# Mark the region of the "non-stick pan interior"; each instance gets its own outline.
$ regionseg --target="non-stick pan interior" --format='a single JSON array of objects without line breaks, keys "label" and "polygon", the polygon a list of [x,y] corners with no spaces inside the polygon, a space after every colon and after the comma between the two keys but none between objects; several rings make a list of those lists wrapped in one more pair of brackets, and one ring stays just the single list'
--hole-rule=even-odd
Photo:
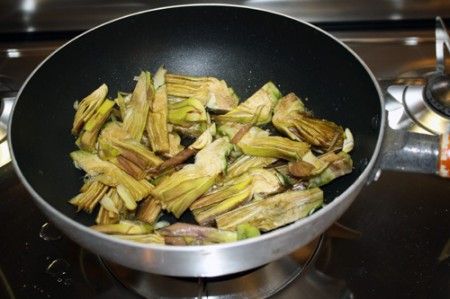
[{"label": "non-stick pan interior", "polygon": [[11,130],[11,144],[16,161],[24,177],[36,192],[51,205],[66,215],[87,224],[92,224],[94,220],[83,213],[77,214],[67,200],[76,195],[82,183],[83,173],[75,169],[68,154],[76,148],[70,132],[74,114],[73,103],[87,95],[102,83],[108,83],[110,97],[114,97],[118,91],[132,91],[134,86],[133,77],[143,70],[155,71],[163,63],[170,72],[197,75],[210,75],[222,78],[232,86],[241,99],[245,99],[270,79],[275,82],[283,93],[294,92],[304,99],[307,106],[318,116],[332,120],[352,130],[356,143],[353,155],[355,169],[353,173],[328,185],[324,189],[329,201],[349,187],[362,172],[374,151],[379,131],[380,103],[376,88],[367,71],[351,53],[330,37],[309,26],[289,18],[261,11],[243,8],[214,6],[203,7],[196,6],[158,10],[127,17],[100,27],[76,39],[55,53],[30,78],[21,93],[14,111]]}]

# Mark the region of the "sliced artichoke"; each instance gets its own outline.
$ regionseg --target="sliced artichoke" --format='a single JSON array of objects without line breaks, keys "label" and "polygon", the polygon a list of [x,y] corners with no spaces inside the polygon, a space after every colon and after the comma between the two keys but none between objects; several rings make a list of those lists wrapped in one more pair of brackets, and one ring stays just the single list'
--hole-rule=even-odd
[{"label": "sliced artichoke", "polygon": [[228,87],[225,81],[212,77],[198,77],[186,76],[171,74],[166,74],[167,89],[169,96],[180,98],[196,98],[206,107],[213,111],[220,112],[225,112],[234,109],[237,105],[239,100],[232,88]]},{"label": "sliced artichoke", "polygon": [[274,114],[272,122],[276,128],[294,140],[309,142],[317,151],[326,152],[342,148],[344,139],[344,131],[342,127],[330,121],[313,117],[305,111],[304,105],[298,97],[294,93],[290,93],[279,100],[277,105],[274,110]]},{"label": "sliced artichoke", "polygon": [[233,242],[238,240],[238,236],[236,232],[221,230],[209,227],[200,226],[184,223],[179,222],[163,228],[157,231],[160,235],[164,236],[166,244],[175,245],[202,245],[220,243],[226,243]]},{"label": "sliced artichoke", "polygon": [[323,192],[318,188],[311,189],[296,191],[289,191],[267,198],[252,202],[248,204],[221,215],[216,218],[217,228],[225,230],[236,230],[239,224],[247,223],[257,228],[262,231],[269,231],[293,222],[305,217],[312,211],[323,205]]},{"label": "sliced artichoke", "polygon": [[[267,124],[271,121],[273,110],[278,100],[282,95],[276,86],[272,82],[268,82],[248,99],[240,104],[236,108],[225,114],[216,116],[214,119],[220,122],[252,123],[253,122],[257,125]],[[258,114],[256,121],[255,118],[255,114]]]},{"label": "sliced artichoke", "polygon": [[77,106],[73,124],[71,132],[74,136],[78,135],[85,124],[97,110],[101,105],[105,99],[108,93],[108,88],[106,84],[103,84],[99,87],[89,95],[80,101],[76,106]]},{"label": "sliced artichoke", "polygon": [[289,160],[301,160],[304,155],[308,152],[310,147],[307,143],[299,141],[295,141],[279,136],[270,136],[269,133],[257,127],[252,127],[246,135],[244,135],[237,145],[244,154],[251,156],[274,158]]},{"label": "sliced artichoke", "polygon": [[118,122],[110,122],[105,127],[100,135],[98,144],[99,146],[98,155],[103,159],[111,162],[136,179],[143,179],[150,170],[154,169],[164,162],[145,146],[131,137]]},{"label": "sliced artichoke", "polygon": [[179,171],[175,172],[160,182],[151,193],[153,197],[160,201],[163,208],[172,213],[178,218],[192,203],[196,199],[206,192],[214,183],[219,174],[225,170],[227,165],[226,158],[233,146],[228,142],[227,138],[222,137],[214,141],[198,152],[196,156],[195,164],[191,164],[187,165]]},{"label": "sliced artichoke", "polygon": [[160,152],[164,153],[169,152],[170,148],[169,140],[168,119],[168,102],[165,82],[160,78],[164,78],[166,71],[164,68],[160,68],[155,75],[155,80],[158,79],[158,82],[154,82],[155,86],[155,93],[154,98],[150,105],[150,110],[148,114],[146,128],[151,146],[152,150],[155,152]]},{"label": "sliced artichoke", "polygon": [[135,208],[135,202],[139,201],[145,197],[148,196],[153,187],[150,183],[145,180],[137,180],[132,177],[110,162],[102,160],[96,155],[81,150],[70,153],[71,157],[76,165],[82,169],[92,178],[108,186],[117,187],[117,190],[127,206],[127,208],[131,209]]},{"label": "sliced artichoke", "polygon": [[154,98],[154,90],[152,81],[151,76],[149,72],[141,72],[130,100],[126,105],[125,113],[123,119],[123,125],[124,129],[128,132],[133,139],[140,141],[143,135],[144,130],[146,126],[148,114],[150,106],[153,102]]},{"label": "sliced artichoke", "polygon": [[197,222],[202,225],[210,225],[216,217],[235,208],[240,205],[249,201],[255,196],[259,199],[280,191],[283,186],[283,182],[280,178],[276,171],[272,170],[258,169],[253,169],[235,178],[227,181],[224,184],[210,192],[193,203],[190,208]]}]

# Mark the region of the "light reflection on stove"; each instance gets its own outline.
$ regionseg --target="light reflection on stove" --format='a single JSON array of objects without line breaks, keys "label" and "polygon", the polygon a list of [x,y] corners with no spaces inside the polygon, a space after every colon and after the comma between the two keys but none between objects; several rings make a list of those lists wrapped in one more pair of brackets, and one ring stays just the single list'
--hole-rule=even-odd
[{"label": "light reflection on stove", "polygon": [[70,265],[66,260],[62,259],[55,259],[48,265],[45,271],[46,273],[55,278],[57,282],[65,286],[70,286],[72,283],[72,279],[69,272],[70,270]]},{"label": "light reflection on stove", "polygon": [[21,57],[21,53],[18,49],[14,49],[14,48],[12,49],[7,49],[6,52],[8,58],[17,58]]},{"label": "light reflection on stove", "polygon": [[61,235],[59,231],[51,224],[47,222],[42,225],[39,233],[39,237],[44,240],[47,241],[55,241],[61,239]]}]

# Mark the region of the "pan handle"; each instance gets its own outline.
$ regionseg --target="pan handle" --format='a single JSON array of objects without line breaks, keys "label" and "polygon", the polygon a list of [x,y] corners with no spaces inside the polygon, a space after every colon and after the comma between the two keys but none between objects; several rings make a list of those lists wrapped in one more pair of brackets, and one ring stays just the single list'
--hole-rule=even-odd
[{"label": "pan handle", "polygon": [[410,132],[405,130],[393,130],[387,125],[382,146],[374,176],[375,181],[377,179],[382,170],[391,170],[398,171],[419,173],[436,174],[442,177],[450,178],[450,135],[447,133],[440,135],[428,135]]}]

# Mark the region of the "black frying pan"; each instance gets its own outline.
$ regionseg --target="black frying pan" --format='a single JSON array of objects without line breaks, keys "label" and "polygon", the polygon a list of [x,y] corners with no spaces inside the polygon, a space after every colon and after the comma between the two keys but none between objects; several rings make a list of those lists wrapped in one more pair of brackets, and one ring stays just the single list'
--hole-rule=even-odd
[{"label": "black frying pan", "polygon": [[[79,36],[56,51],[35,70],[20,91],[10,125],[9,140],[16,170],[38,205],[66,234],[87,248],[119,263],[137,269],[176,276],[214,276],[240,271],[263,264],[282,256],[307,243],[323,231],[344,212],[365,182],[378,150],[382,128],[372,125],[382,123],[383,108],[377,84],[368,69],[355,54],[331,36],[312,26],[288,17],[265,11],[233,6],[199,6],[195,5],[153,10],[132,15],[107,23]],[[245,99],[269,80],[276,82],[283,94],[292,91],[303,98],[316,115],[333,121],[351,129],[356,143],[352,156],[355,168],[352,173],[324,187],[327,206],[310,217],[260,237],[231,244],[212,245],[201,247],[176,247],[137,244],[111,238],[88,229],[95,219],[75,211],[67,201],[78,192],[83,174],[75,169],[68,154],[76,148],[70,131],[74,114],[73,102],[84,97],[102,83],[108,83],[111,98],[119,91],[131,91],[134,86],[133,77],[143,70],[154,71],[163,63],[170,72],[194,75],[209,75],[222,78],[232,86],[241,99]]]}]

